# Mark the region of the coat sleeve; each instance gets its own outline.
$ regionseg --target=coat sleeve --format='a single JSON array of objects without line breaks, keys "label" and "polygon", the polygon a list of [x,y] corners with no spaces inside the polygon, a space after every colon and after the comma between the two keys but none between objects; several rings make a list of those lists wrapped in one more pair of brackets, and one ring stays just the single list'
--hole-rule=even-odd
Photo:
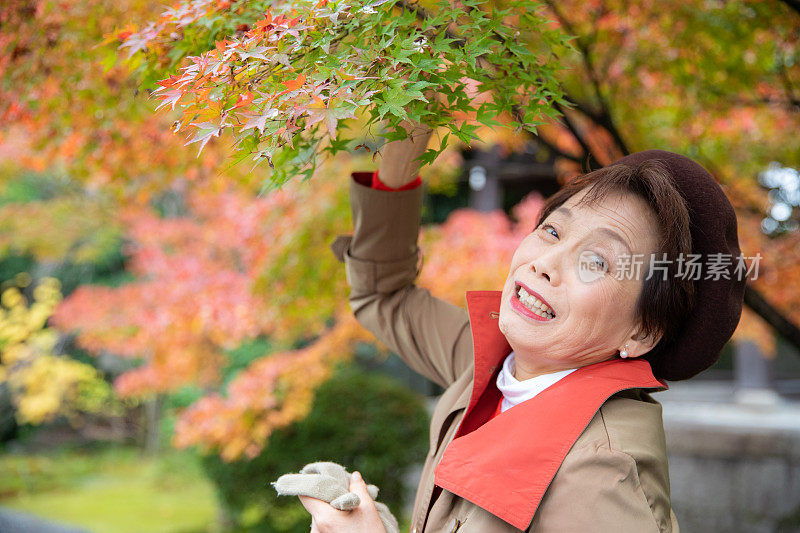
[{"label": "coat sleeve", "polygon": [[581,449],[569,453],[541,502],[528,531],[535,533],[546,533],[552,531],[566,532],[629,533],[656,533],[672,530],[669,524],[659,524],[654,515],[640,481],[635,459],[628,453],[589,443]]},{"label": "coat sleeve", "polygon": [[472,365],[472,339],[466,310],[435,297],[414,283],[417,276],[420,252],[417,243],[419,231],[423,192],[422,187],[404,191],[382,191],[359,184],[355,172],[350,183],[350,197],[354,228],[352,236],[340,236],[331,246],[338,259],[344,262],[347,280],[350,287],[350,304],[357,320],[406,362],[413,370],[445,388]]}]

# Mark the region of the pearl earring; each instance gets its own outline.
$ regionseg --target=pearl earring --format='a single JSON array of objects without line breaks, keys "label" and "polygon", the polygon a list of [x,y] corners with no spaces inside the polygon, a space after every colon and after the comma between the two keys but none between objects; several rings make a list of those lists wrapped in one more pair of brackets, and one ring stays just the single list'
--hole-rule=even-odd
[{"label": "pearl earring", "polygon": [[620,351],[620,357],[623,358],[627,358],[628,356],[627,347],[628,349],[628,344],[626,344],[624,348]]}]

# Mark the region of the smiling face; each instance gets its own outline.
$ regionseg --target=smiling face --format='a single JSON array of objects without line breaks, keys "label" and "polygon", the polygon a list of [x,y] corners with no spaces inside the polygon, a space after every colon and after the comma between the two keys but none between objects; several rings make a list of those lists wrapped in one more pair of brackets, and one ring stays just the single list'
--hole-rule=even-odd
[{"label": "smiling face", "polygon": [[658,339],[642,339],[638,333],[640,323],[636,307],[645,276],[619,275],[621,257],[634,254],[647,258],[657,251],[659,237],[658,224],[654,213],[642,198],[627,192],[611,192],[593,205],[581,204],[585,189],[568,199],[523,240],[515,252],[504,288],[499,316],[499,326],[515,353],[516,377],[521,380],[545,373],[580,367],[610,359],[627,343],[629,358],[643,355],[655,345]]}]

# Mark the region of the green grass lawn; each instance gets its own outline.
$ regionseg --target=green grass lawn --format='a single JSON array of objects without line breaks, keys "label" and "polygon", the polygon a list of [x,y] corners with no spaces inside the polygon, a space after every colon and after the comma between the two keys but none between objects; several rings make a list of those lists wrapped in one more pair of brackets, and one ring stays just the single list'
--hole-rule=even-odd
[{"label": "green grass lawn", "polygon": [[93,451],[64,451],[42,455],[0,454],[0,506],[27,512],[52,521],[83,527],[93,532],[104,533],[146,532],[195,533],[214,531],[217,508],[212,486],[204,476],[193,456],[171,450],[152,458],[142,457],[137,449],[112,447]]},{"label": "green grass lawn", "polygon": [[[89,450],[64,449],[46,454],[0,453],[0,506],[32,514],[49,521],[81,527],[95,533],[216,533],[222,530],[218,523],[218,510],[212,485],[205,476],[196,458],[192,454],[168,449],[156,457],[143,457],[138,449],[130,447],[110,446]],[[409,517],[400,516],[400,531],[409,531]]]}]

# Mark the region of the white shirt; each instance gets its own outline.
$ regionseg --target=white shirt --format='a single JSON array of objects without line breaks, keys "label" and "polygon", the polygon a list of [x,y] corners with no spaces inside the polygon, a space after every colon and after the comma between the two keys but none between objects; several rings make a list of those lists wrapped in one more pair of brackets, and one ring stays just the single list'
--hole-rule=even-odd
[{"label": "white shirt", "polygon": [[551,373],[541,375],[521,381],[517,380],[514,376],[515,367],[514,362],[515,355],[513,351],[506,358],[503,367],[497,377],[496,383],[503,396],[501,407],[501,412],[504,412],[514,406],[534,397],[547,388],[578,369],[572,369]]}]

